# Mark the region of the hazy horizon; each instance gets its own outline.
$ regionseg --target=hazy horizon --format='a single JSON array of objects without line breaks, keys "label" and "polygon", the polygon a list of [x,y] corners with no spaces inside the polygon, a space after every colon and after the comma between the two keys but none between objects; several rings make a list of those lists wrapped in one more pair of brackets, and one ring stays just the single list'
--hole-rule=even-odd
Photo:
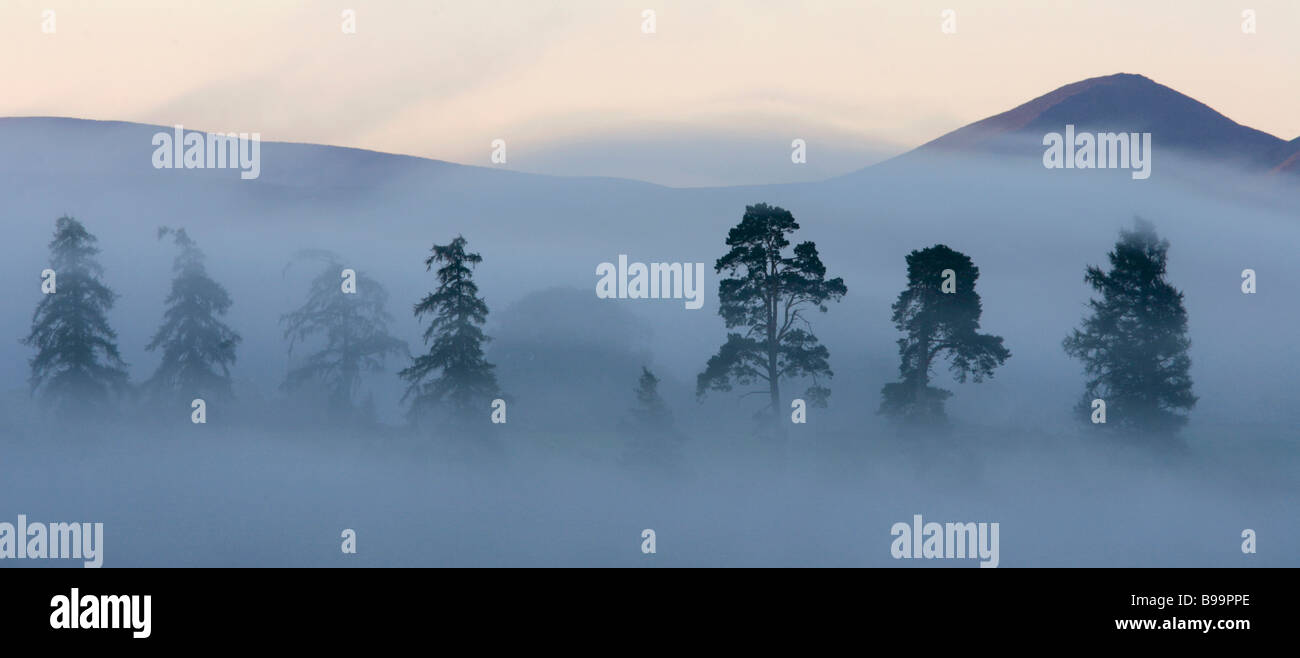
[{"label": "hazy horizon", "polygon": [[[511,157],[501,168],[536,173],[622,177],[679,187],[816,181],[867,166],[1074,81],[1121,72],[1139,73],[1197,99],[1238,122],[1288,140],[1300,135],[1300,96],[1289,92],[1289,71],[1300,69],[1300,55],[1291,38],[1300,24],[1300,5],[1278,1],[1252,3],[1258,29],[1243,34],[1243,8],[1225,5],[1206,12],[1168,1],[1134,6],[1117,0],[1072,7],[1013,0],[979,3],[773,3],[605,2],[355,3],[355,33],[343,32],[343,6],[289,3],[29,0],[0,6],[0,54],[18,64],[0,72],[0,116],[54,116],[173,125],[214,132],[260,132],[264,140],[345,146],[475,165],[489,165],[492,140],[506,139]],[[808,163],[791,166],[790,141],[799,138],[808,142]],[[655,10],[654,33],[642,32],[645,9]],[[953,34],[941,32],[944,10],[953,9]],[[1093,48],[1061,47],[1085,39]],[[42,31],[52,10],[52,33]]]}]

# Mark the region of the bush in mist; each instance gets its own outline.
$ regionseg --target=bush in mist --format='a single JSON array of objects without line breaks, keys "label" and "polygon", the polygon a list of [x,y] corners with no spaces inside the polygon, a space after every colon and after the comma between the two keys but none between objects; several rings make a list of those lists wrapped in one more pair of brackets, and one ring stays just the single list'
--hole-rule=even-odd
[{"label": "bush in mist", "polygon": [[929,385],[934,361],[944,356],[948,357],[950,370],[959,383],[971,378],[976,383],[993,376],[993,370],[1012,356],[1000,336],[979,333],[982,310],[981,301],[975,287],[980,271],[968,256],[940,244],[911,252],[906,258],[908,283],[892,306],[892,322],[905,336],[898,340],[900,360],[900,382],[886,384],[882,390],[880,413],[910,424],[939,423],[945,419],[944,402],[953,393]]}]

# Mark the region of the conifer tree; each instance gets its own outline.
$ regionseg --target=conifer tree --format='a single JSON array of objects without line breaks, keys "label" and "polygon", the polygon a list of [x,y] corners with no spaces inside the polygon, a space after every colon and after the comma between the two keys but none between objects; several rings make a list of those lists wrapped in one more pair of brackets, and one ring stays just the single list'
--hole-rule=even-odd
[{"label": "conifer tree", "polygon": [[1082,361],[1088,377],[1083,396],[1075,410],[1085,419],[1091,417],[1092,401],[1098,398],[1106,403],[1106,426],[1147,431],[1156,434],[1171,434],[1187,422],[1184,412],[1193,408],[1196,402],[1189,373],[1190,364],[1187,314],[1183,304],[1183,294],[1165,280],[1169,242],[1158,237],[1151,223],[1137,217],[1133,231],[1124,230],[1109,257],[1110,273],[1095,266],[1088,267],[1084,280],[1100,295],[1087,303],[1093,313],[1062,342],[1066,353]]},{"label": "conifer tree", "polygon": [[162,351],[161,362],[152,377],[144,383],[144,388],[157,400],[204,398],[227,398],[231,396],[230,366],[236,361],[236,348],[242,338],[219,319],[231,309],[232,301],[225,288],[208,276],[204,262],[205,256],[183,228],[160,227],[157,234],[159,241],[170,236],[179,251],[173,262],[174,277],[166,301],[162,324],[146,346],[146,351]]},{"label": "conifer tree", "polygon": [[672,414],[658,391],[659,379],[644,365],[635,390],[636,404],[632,409],[629,420],[620,428],[625,435],[622,459],[624,465],[635,468],[676,469],[681,467],[683,460],[680,449],[681,437],[675,429]]},{"label": "conifer tree", "polygon": [[633,410],[633,418],[637,425],[653,431],[665,430],[671,427],[673,422],[672,415],[658,391],[659,379],[647,368],[643,366],[641,375],[638,380],[638,386],[635,390],[637,405]]},{"label": "conifer tree", "polygon": [[796,378],[807,378],[813,381],[804,394],[815,406],[825,406],[830,390],[821,381],[834,376],[829,365],[829,352],[813,333],[806,313],[813,311],[827,312],[827,302],[837,301],[847,292],[842,278],[826,279],[826,268],[820,259],[815,242],[802,242],[787,253],[788,236],[800,228],[790,211],[762,203],[747,207],[740,223],[730,230],[725,244],[731,249],[715,263],[716,272],[728,275],[719,282],[719,311],[728,329],[741,329],[727,334],[727,339],[697,379],[697,396],[702,397],[708,390],[729,391],[734,384],[762,386],[768,400],[766,407],[777,424],[781,424],[781,381]]},{"label": "conifer tree", "polygon": [[34,394],[38,394],[63,416],[94,416],[106,412],[113,395],[122,391],[127,383],[126,365],[119,353],[116,334],[109,324],[107,316],[118,296],[100,280],[104,270],[97,260],[97,238],[73,217],[64,216],[57,219],[53,241],[49,242],[50,262],[43,289],[46,293],[38,304],[33,316],[30,332],[23,342],[38,351],[31,361],[29,383]]},{"label": "conifer tree", "polygon": [[965,382],[968,377],[977,383],[993,376],[993,370],[1011,357],[1001,337],[979,333],[982,310],[981,300],[975,288],[980,272],[968,256],[941,244],[913,252],[906,257],[908,284],[892,306],[892,320],[905,337],[898,339],[900,359],[900,382],[890,383],[883,388],[880,413],[909,424],[926,424],[942,422],[945,417],[943,405],[952,392],[929,385],[935,359],[946,356],[949,360],[950,370],[958,382]]},{"label": "conifer tree", "polygon": [[413,358],[411,365],[398,374],[410,384],[402,400],[411,399],[410,416],[416,421],[440,408],[447,412],[447,419],[464,424],[480,417],[486,422],[489,417],[491,401],[500,396],[493,365],[485,359],[483,346],[490,340],[481,329],[489,311],[472,278],[472,268],[483,261],[479,254],[465,251],[466,240],[459,235],[449,244],[432,246],[432,255],[425,260],[426,271],[432,271],[434,264],[441,264],[436,273],[439,286],[414,306],[414,317],[430,316],[430,323],[422,336],[429,351]]},{"label": "conifer tree", "polygon": [[[324,269],[310,282],[307,300],[300,307],[281,318],[291,357],[295,346],[310,343],[318,347],[292,366],[284,383],[285,389],[296,390],[312,385],[324,387],[332,410],[343,417],[357,408],[362,377],[365,373],[381,371],[388,357],[406,355],[406,343],[388,333],[392,318],[387,311],[388,293],[380,283],[362,272],[354,271],[354,287],[345,292],[344,267],[336,255],[326,252],[305,252],[299,255],[325,261]],[[368,402],[362,401],[362,405],[373,405],[373,399]]]}]

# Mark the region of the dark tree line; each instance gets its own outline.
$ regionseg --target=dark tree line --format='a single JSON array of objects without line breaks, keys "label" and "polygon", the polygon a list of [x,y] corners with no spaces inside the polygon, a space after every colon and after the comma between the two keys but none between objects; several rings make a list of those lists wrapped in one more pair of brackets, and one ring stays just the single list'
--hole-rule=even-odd
[{"label": "dark tree line", "polygon": [[[1089,266],[1084,280],[1102,296],[1088,303],[1094,314],[1063,343],[1066,353],[1082,360],[1089,377],[1079,410],[1086,420],[1095,399],[1109,398],[1114,427],[1154,433],[1171,433],[1187,421],[1182,413],[1197,402],[1191,392],[1186,315],[1181,293],[1165,281],[1167,242],[1159,239],[1150,223],[1139,219],[1134,231],[1123,231],[1111,257],[1111,273]],[[747,207],[740,224],[730,230],[726,243],[731,250],[716,262],[715,271],[731,275],[719,282],[719,313],[732,333],[698,378],[697,396],[709,390],[728,391],[735,385],[765,384],[774,418],[780,424],[780,382],[803,376],[813,381],[805,395],[815,404],[824,405],[831,390],[822,382],[831,378],[828,349],[821,345],[801,311],[814,308],[825,313],[827,301],[836,301],[847,292],[841,279],[827,279],[814,242],[800,243],[789,257],[782,252],[790,243],[786,236],[799,228],[791,213],[781,208],[761,204]],[[909,427],[945,423],[944,401],[953,393],[930,384],[936,362],[944,360],[957,383],[984,381],[1011,356],[1001,336],[981,333],[982,303],[975,287],[981,273],[969,256],[941,244],[907,254],[907,284],[892,306],[892,320],[899,331],[899,381],[883,386],[879,413]]]},{"label": "dark tree line", "polygon": [[[759,413],[782,429],[783,384],[806,383],[803,396],[814,406],[826,406],[831,392],[829,351],[813,332],[811,317],[848,293],[842,278],[829,278],[815,243],[789,239],[800,227],[788,210],[766,204],[750,205],[726,237],[727,252],[717,260],[719,313],[728,331],[725,341],[697,378],[696,397],[744,386],[768,400]],[[1133,230],[1124,230],[1109,257],[1111,270],[1088,266],[1084,280],[1099,296],[1087,302],[1091,313],[1062,343],[1067,354],[1082,361],[1088,377],[1078,411],[1095,423],[1096,400],[1106,403],[1111,427],[1170,434],[1183,425],[1197,398],[1191,393],[1188,323],[1182,293],[1166,281],[1168,242],[1159,238],[1151,224],[1139,219]],[[80,415],[106,412],[115,398],[129,390],[127,370],[107,316],[118,296],[104,283],[95,237],[76,219],[60,216],[50,245],[50,268],[42,273],[42,295],[23,343],[35,349],[29,381],[32,390],[61,414]],[[956,382],[984,381],[1011,356],[1001,337],[980,332],[983,308],[975,286],[981,273],[969,256],[940,244],[907,254],[907,284],[892,306],[892,320],[899,331],[899,380],[883,387],[878,412],[908,426],[944,422],[944,403],[953,393],[930,385],[936,364],[945,361]],[[431,419],[445,426],[487,423],[492,403],[503,396],[485,352],[488,307],[472,277],[482,259],[460,235],[445,245],[434,244],[424,263],[437,285],[413,306],[413,317],[426,324],[423,349],[400,372],[413,424]],[[340,418],[351,418],[357,406],[363,374],[382,371],[388,358],[407,355],[407,344],[389,334],[388,293],[374,278],[342,267],[341,259],[324,251],[301,254],[324,263],[301,306],[280,318],[292,360],[284,389],[319,388]],[[162,353],[160,365],[139,389],[157,400],[232,396],[230,373],[241,337],[221,320],[233,303],[227,291],[207,274],[204,254],[184,229],[162,228],[158,238],[170,237],[178,250],[161,325],[145,347]],[[637,405],[625,427],[633,434],[628,452],[675,462],[677,435],[654,374],[644,368],[636,390]],[[292,361],[294,349],[311,349]]]}]

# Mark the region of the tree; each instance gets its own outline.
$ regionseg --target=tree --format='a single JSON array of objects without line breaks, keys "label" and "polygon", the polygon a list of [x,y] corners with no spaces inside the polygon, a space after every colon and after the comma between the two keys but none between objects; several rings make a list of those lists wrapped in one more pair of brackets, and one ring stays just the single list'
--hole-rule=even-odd
[{"label": "tree", "polygon": [[230,366],[236,361],[236,347],[242,338],[219,319],[231,309],[232,301],[226,289],[209,277],[204,264],[205,256],[183,228],[175,229],[161,227],[157,233],[159,241],[171,235],[174,243],[180,250],[173,263],[174,278],[168,295],[162,324],[146,346],[147,351],[162,350],[162,359],[155,373],[143,386],[157,399],[207,397],[228,398],[231,394]]},{"label": "tree", "polygon": [[908,423],[924,424],[942,422],[945,416],[943,406],[945,400],[952,395],[950,391],[929,386],[935,359],[947,356],[950,370],[957,382],[964,383],[969,378],[978,383],[993,376],[993,370],[1010,358],[1010,353],[1003,345],[1003,337],[979,333],[982,310],[981,301],[975,287],[980,272],[969,257],[942,244],[931,247],[911,252],[906,258],[908,283],[892,306],[892,320],[904,337],[898,340],[900,360],[900,382],[890,383],[883,387],[880,413]]},{"label": "tree", "polygon": [[310,385],[318,385],[324,388],[331,409],[337,416],[348,417],[355,411],[363,374],[381,371],[388,356],[401,356],[407,353],[407,343],[387,333],[392,319],[387,311],[388,293],[382,285],[362,272],[354,272],[354,292],[344,292],[344,269],[336,254],[320,251],[301,252],[298,257],[324,261],[324,268],[310,283],[307,299],[299,308],[281,317],[291,358],[295,346],[319,339],[323,344],[290,368],[283,386],[286,390],[299,390]]},{"label": "tree", "polygon": [[638,386],[636,390],[637,405],[633,410],[632,415],[636,425],[653,431],[662,431],[671,428],[673,421],[671,413],[658,391],[659,378],[654,375],[649,369],[643,366],[641,375],[638,380]]},{"label": "tree", "polygon": [[29,381],[33,394],[40,391],[44,399],[63,416],[97,415],[105,411],[111,395],[122,391],[127,383],[126,363],[122,359],[116,342],[117,334],[109,325],[106,315],[118,296],[102,282],[103,269],[95,257],[99,252],[97,238],[73,217],[64,216],[57,219],[54,237],[49,244],[51,278],[46,278],[46,284],[52,284],[34,311],[30,333],[22,342],[37,349],[37,354],[30,361],[31,372]]},{"label": "tree", "polygon": [[500,396],[492,364],[484,358],[483,345],[490,340],[481,329],[486,320],[488,308],[472,279],[471,268],[482,261],[480,254],[465,252],[466,239],[459,236],[448,245],[433,245],[431,256],[426,259],[426,271],[431,271],[434,263],[444,264],[437,271],[438,287],[414,306],[414,317],[433,316],[423,336],[428,352],[413,358],[411,365],[401,371],[400,376],[410,384],[403,398],[412,400],[410,412],[414,421],[439,406],[448,408],[453,419],[463,422],[482,414],[486,419],[491,400]]},{"label": "tree", "polygon": [[766,407],[779,423],[781,402],[781,381],[802,376],[813,380],[805,395],[815,406],[825,406],[830,390],[820,384],[820,378],[832,378],[827,348],[819,343],[804,312],[810,310],[827,311],[827,302],[839,300],[847,292],[842,278],[826,279],[826,270],[812,241],[799,243],[788,256],[784,250],[791,244],[786,236],[800,229],[792,214],[783,208],[761,203],[747,207],[740,223],[731,229],[725,242],[732,249],[716,261],[715,271],[729,275],[719,282],[719,311],[728,329],[741,328],[740,332],[728,332],[727,339],[697,379],[697,396],[702,397],[708,390],[729,391],[733,385],[767,384],[765,392],[770,400]]},{"label": "tree", "polygon": [[679,447],[681,437],[675,430],[672,414],[658,391],[659,379],[644,365],[635,392],[637,405],[631,410],[630,419],[621,428],[627,435],[624,452],[622,458],[625,465],[638,468],[678,469],[683,463]]},{"label": "tree", "polygon": [[1082,361],[1088,378],[1077,411],[1088,419],[1094,399],[1105,400],[1109,425],[1161,434],[1172,433],[1186,423],[1186,416],[1178,411],[1192,409],[1198,399],[1191,392],[1188,322],[1182,294],[1165,280],[1168,242],[1157,237],[1153,224],[1137,217],[1133,231],[1124,230],[1109,257],[1111,270],[1108,274],[1095,266],[1088,266],[1084,280],[1101,296],[1087,302],[1092,314],[1062,342],[1067,354]]}]

